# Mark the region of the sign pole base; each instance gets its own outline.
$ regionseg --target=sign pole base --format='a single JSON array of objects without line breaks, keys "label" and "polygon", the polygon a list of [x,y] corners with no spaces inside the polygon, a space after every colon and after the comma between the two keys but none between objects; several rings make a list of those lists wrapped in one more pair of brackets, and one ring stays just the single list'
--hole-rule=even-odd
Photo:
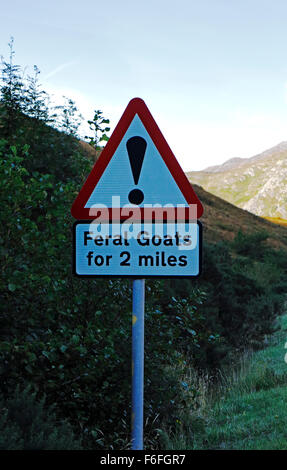
[{"label": "sign pole base", "polygon": [[144,312],[145,290],[145,279],[135,279],[133,282],[133,305],[132,328],[132,421],[131,425],[132,431],[132,450],[143,450],[143,401],[144,379]]}]

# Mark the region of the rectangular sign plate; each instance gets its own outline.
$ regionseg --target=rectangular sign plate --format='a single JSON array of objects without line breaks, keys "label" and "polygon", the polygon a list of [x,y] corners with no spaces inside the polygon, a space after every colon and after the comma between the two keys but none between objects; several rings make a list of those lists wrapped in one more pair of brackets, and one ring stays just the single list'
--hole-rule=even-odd
[{"label": "rectangular sign plate", "polygon": [[141,222],[137,223],[117,222],[112,223],[104,222],[99,223],[88,221],[79,221],[74,224],[74,245],[73,264],[74,274],[80,277],[118,277],[141,278],[156,277],[160,278],[167,277],[196,277],[201,273],[202,241],[202,227],[200,221],[184,222]]}]

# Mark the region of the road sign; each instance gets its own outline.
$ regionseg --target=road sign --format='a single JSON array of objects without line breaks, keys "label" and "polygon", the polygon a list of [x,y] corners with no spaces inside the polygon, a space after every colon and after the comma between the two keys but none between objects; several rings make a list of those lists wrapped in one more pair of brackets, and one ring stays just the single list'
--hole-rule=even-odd
[{"label": "road sign", "polygon": [[201,222],[185,223],[157,223],[141,222],[132,224],[124,223],[94,223],[81,221],[74,224],[74,273],[81,277],[128,277],[132,278],[147,277],[180,277],[199,276],[201,269]]},{"label": "road sign", "polygon": [[87,220],[94,219],[99,212],[98,208],[106,208],[105,217],[109,220],[125,220],[129,213],[118,209],[137,208],[141,219],[146,219],[151,216],[168,220],[192,218],[197,220],[202,214],[203,208],[187,178],[176,159],[143,100],[139,98],[133,98],[129,103],[120,120],[72,206],[71,212],[74,218],[81,220]]},{"label": "road sign", "polygon": [[75,201],[72,208],[72,215],[80,220],[86,217],[85,222],[75,224],[74,233],[74,271],[76,275],[85,277],[108,276],[127,277],[186,277],[199,275],[201,263],[201,226],[196,221],[203,211],[202,206],[185,175],[172,153],[143,100],[136,98],[131,100],[111,137]]},{"label": "road sign", "polygon": [[72,207],[71,214],[79,221],[74,224],[74,273],[81,277],[133,277],[132,366],[132,450],[139,450],[143,448],[143,388],[144,366],[144,286],[146,277],[197,277],[201,271],[201,256],[202,234],[201,225],[198,220],[203,212],[203,208],[187,178],[169,147],[143,100],[136,98],[129,103],[113,133],[83,186]]}]

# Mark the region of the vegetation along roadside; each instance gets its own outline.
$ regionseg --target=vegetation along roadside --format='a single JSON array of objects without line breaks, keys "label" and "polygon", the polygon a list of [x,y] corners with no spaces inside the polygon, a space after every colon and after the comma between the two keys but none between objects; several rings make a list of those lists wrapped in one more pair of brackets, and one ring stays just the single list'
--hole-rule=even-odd
[{"label": "vegetation along roadside", "polygon": [[[104,142],[108,123],[100,111],[95,113],[89,143],[78,135],[79,117],[75,103],[68,99],[60,109],[53,108],[46,93],[40,88],[38,68],[32,77],[26,76],[21,67],[15,64],[15,51],[11,40],[8,60],[3,58],[0,91],[0,244],[1,266],[0,293],[0,391],[1,409],[5,410],[0,422],[0,449],[75,449],[126,449],[130,447],[131,345],[131,283],[127,280],[117,279],[81,280],[73,277],[71,267],[72,240],[70,207]],[[196,191],[205,208],[203,223],[203,274],[196,280],[147,280],[146,285],[145,402],[145,449],[162,449],[176,435],[179,426],[185,436],[187,448],[209,445],[216,447],[222,445],[235,446],[229,439],[210,434],[201,440],[206,424],[199,411],[210,390],[218,390],[224,370],[236,368],[246,350],[263,351],[266,341],[278,329],[278,318],[283,314],[287,285],[287,229],[242,210],[196,187]],[[229,426],[226,414],[220,423],[222,431]]]}]

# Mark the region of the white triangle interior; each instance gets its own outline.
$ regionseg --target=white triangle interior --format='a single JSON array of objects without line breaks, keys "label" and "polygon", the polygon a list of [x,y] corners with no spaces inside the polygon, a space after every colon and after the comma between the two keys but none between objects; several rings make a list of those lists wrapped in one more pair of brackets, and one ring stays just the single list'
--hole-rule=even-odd
[{"label": "white triangle interior", "polygon": [[[87,209],[96,206],[117,207],[132,206],[129,201],[128,196],[131,190],[136,189],[140,189],[144,195],[144,201],[138,206],[143,208],[145,204],[159,204],[163,206],[170,205],[174,206],[179,205],[188,206],[187,202],[169,170],[152,140],[138,115],[136,114],[114,154],[90,196],[85,206]],[[137,186],[134,182],[126,145],[128,139],[135,136],[143,137],[146,141],[147,145],[139,180]]]}]

